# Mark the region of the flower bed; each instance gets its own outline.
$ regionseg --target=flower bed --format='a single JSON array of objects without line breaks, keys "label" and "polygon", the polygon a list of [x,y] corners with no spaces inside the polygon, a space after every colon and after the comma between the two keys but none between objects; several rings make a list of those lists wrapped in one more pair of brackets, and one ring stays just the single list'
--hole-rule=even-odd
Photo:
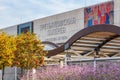
[{"label": "flower bed", "polygon": [[[97,64],[97,67],[96,68],[89,66],[84,66],[80,67],[79,65],[73,66],[68,66],[61,68],[57,66],[55,67],[47,67],[41,70],[37,70],[37,71],[34,78],[36,78],[33,80],[120,80],[120,62],[113,63],[111,62],[109,63],[105,63]],[[26,75],[23,75],[25,76],[20,79],[22,80],[26,80]],[[32,76],[30,76],[30,79],[32,80]]]}]

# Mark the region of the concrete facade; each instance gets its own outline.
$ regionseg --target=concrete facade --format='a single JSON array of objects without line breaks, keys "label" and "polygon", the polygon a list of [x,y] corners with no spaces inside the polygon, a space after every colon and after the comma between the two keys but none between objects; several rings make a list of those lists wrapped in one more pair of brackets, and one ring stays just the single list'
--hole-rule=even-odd
[{"label": "concrete facade", "polygon": [[1,31],[5,32],[10,35],[17,35],[17,24],[16,26],[12,26],[7,28],[1,29]]},{"label": "concrete facade", "polygon": [[120,26],[120,0],[114,0],[114,25]]},{"label": "concrete facade", "polygon": [[[36,33],[36,34],[41,41],[49,41],[55,43],[64,43],[66,41],[73,35],[80,30],[84,28],[84,8],[79,8],[81,9],[78,9],[62,13],[54,15],[39,19],[31,21],[33,22],[33,32]],[[115,0],[114,5],[114,25],[115,25],[119,26],[120,24],[120,2],[119,0]],[[11,35],[17,35],[17,26],[19,25],[14,25],[16,26],[12,26],[7,28],[1,29],[3,31]]]},{"label": "concrete facade", "polygon": [[80,9],[79,9],[67,12],[64,13],[51,16],[41,19],[40,19],[33,21],[34,25],[33,24],[34,28],[34,31],[37,35],[39,38],[40,39],[43,41],[48,41],[56,43],[63,43],[71,37],[71,35],[75,34],[75,33],[83,28],[84,28],[84,19],[83,21],[84,17],[84,9],[82,8]]},{"label": "concrete facade", "polygon": [[[49,41],[55,43],[63,43],[67,40],[73,35],[80,30],[84,28],[84,8],[79,8],[81,9],[78,9],[62,13],[54,15],[39,19],[32,21],[33,23],[33,32],[36,33],[36,34],[41,41]],[[119,26],[120,24],[120,2],[119,0],[115,0],[114,5],[114,25],[115,25]],[[14,25],[16,26],[12,26],[7,28],[1,29],[3,31],[11,35],[17,35],[17,26],[19,25]]]}]

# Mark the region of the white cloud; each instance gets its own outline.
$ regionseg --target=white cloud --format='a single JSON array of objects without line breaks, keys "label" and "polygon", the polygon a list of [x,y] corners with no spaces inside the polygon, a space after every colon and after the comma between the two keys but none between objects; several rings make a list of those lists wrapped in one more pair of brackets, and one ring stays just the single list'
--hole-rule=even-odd
[{"label": "white cloud", "polygon": [[6,9],[6,7],[0,6],[0,11],[2,11]]}]

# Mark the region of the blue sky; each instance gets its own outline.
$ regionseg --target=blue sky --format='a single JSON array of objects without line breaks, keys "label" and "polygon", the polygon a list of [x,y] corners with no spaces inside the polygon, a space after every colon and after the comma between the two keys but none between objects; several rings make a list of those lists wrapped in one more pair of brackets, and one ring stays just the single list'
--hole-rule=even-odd
[{"label": "blue sky", "polygon": [[10,26],[18,24],[25,22],[26,22],[36,19],[41,18],[52,15],[64,12],[75,9],[80,8],[86,5],[86,6],[90,5],[95,4],[106,1],[110,1],[108,0],[0,0],[0,28],[4,28]]}]

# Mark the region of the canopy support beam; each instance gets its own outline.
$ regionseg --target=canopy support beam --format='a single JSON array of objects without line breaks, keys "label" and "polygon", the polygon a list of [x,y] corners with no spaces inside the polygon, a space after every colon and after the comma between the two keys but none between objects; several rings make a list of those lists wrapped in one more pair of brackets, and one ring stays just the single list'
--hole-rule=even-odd
[{"label": "canopy support beam", "polygon": [[99,54],[100,48],[102,48],[105,44],[118,37],[119,37],[119,35],[115,35],[113,36],[112,36],[105,40],[94,49],[94,51],[97,53],[94,55],[98,56]]}]

